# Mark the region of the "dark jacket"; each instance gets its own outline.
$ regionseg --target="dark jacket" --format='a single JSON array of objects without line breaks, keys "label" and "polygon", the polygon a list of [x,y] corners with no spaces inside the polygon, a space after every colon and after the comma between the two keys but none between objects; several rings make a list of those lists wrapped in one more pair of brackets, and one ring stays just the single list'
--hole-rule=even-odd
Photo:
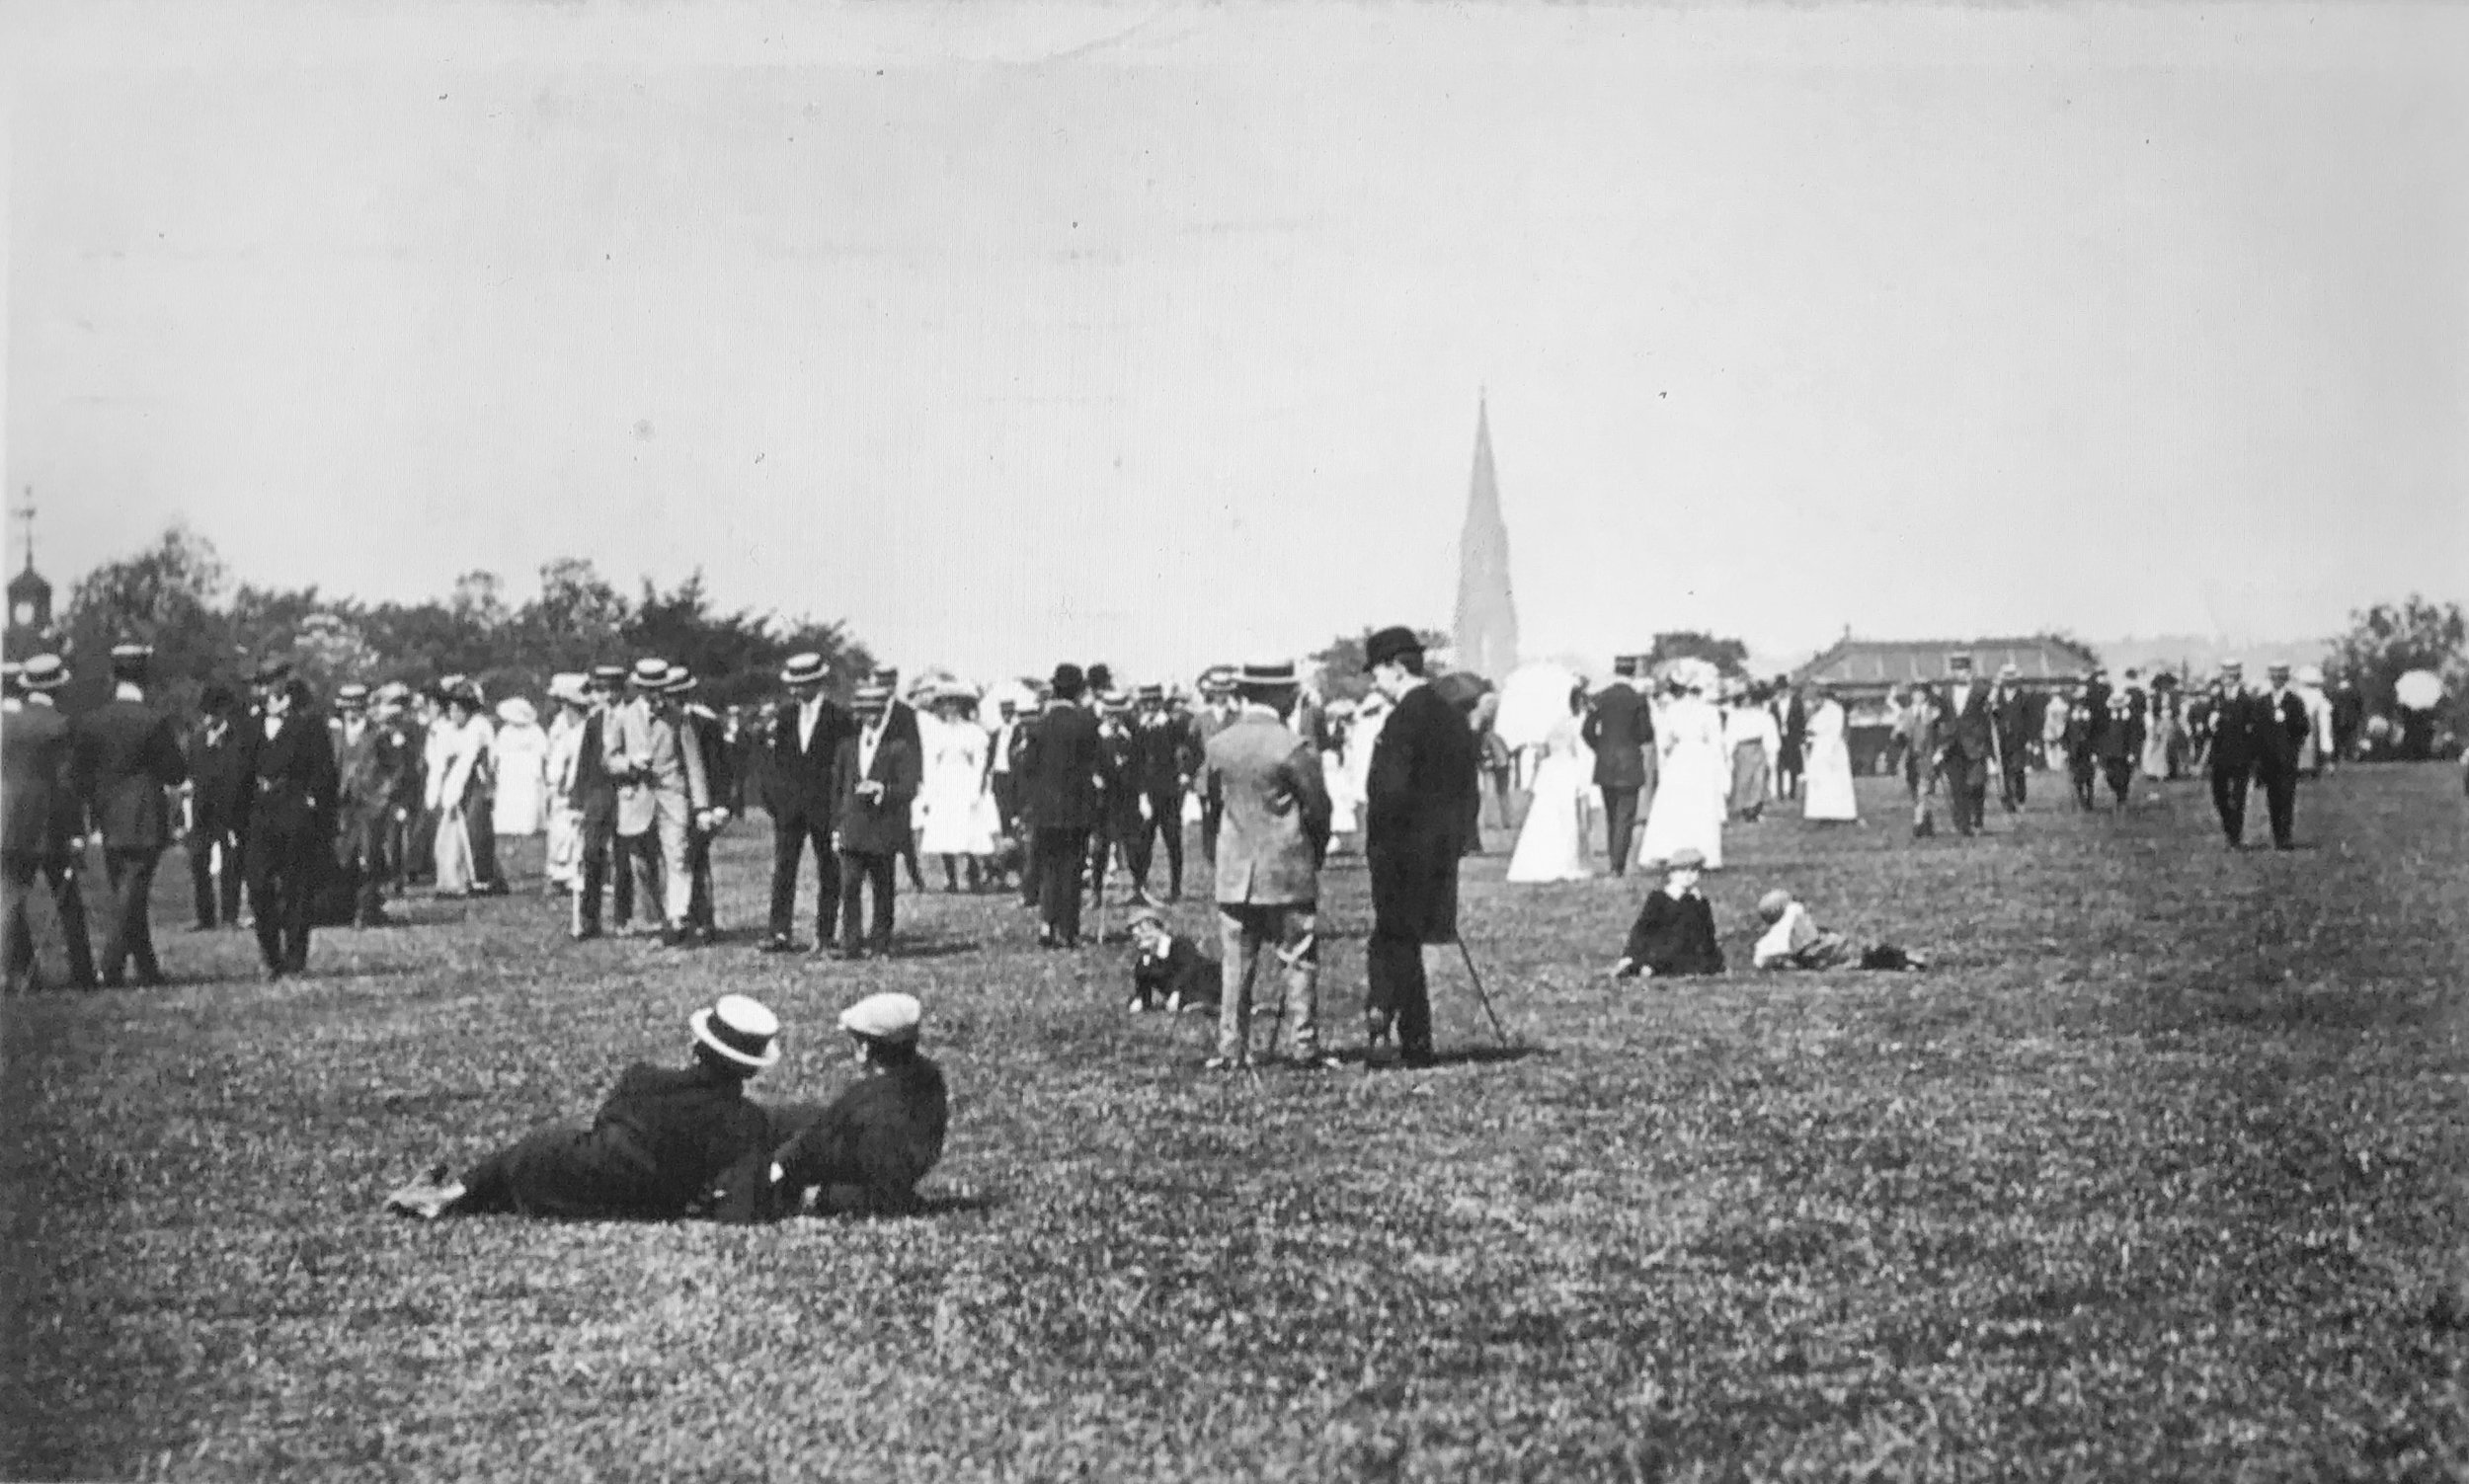
[{"label": "dark jacket", "polygon": [[1478,745],[1463,715],[1426,683],[1405,694],[1381,726],[1368,772],[1366,848],[1375,904],[1376,936],[1412,938],[1427,943],[1452,941],[1456,935],[1457,872],[1479,784]]},{"label": "dark jacket", "polygon": [[725,807],[734,794],[737,777],[734,750],[725,738],[723,721],[707,707],[697,704],[681,707],[682,720],[702,760],[708,798],[714,807]]},{"label": "dark jacket", "polygon": [[676,1070],[640,1063],[627,1067],[588,1128],[563,1123],[539,1130],[476,1167],[466,1181],[467,1194],[457,1210],[577,1219],[673,1218],[703,1211],[725,1220],[746,1221],[761,1214],[771,1129],[763,1110],[744,1097],[744,1080],[698,1062]]},{"label": "dark jacket", "polygon": [[[911,840],[912,808],[919,788],[921,769],[916,746],[894,731],[888,721],[868,768],[859,769],[861,734],[852,734],[841,741],[835,771],[835,826],[837,849],[858,854],[899,854]],[[879,782],[885,786],[881,796],[869,799],[858,796],[857,785],[864,781]]]},{"label": "dark jacket", "polygon": [[192,809],[197,826],[205,833],[243,829],[254,787],[253,740],[260,735],[244,712],[229,719],[215,735],[215,717],[200,718],[189,741],[188,769],[192,779]]},{"label": "dark jacket", "polygon": [[1722,974],[1725,963],[1716,936],[1710,902],[1695,890],[1677,898],[1659,888],[1648,895],[1629,934],[1624,954],[1633,969],[1647,969],[1656,976]]},{"label": "dark jacket", "polygon": [[835,770],[841,742],[855,734],[854,718],[829,698],[821,698],[811,739],[800,738],[799,703],[793,698],[779,704],[774,710],[764,805],[776,821],[829,824],[836,798]]},{"label": "dark jacket", "polygon": [[1581,738],[1594,751],[1594,783],[1605,788],[1641,788],[1645,780],[1644,748],[1652,744],[1654,737],[1651,711],[1645,699],[1624,681],[1615,681],[1595,697],[1581,727]]},{"label": "dark jacket", "polygon": [[1970,761],[1988,762],[1993,756],[1993,720],[1989,705],[1989,685],[1976,679],[1970,682],[1961,708],[1955,706],[1956,686],[1951,682],[1935,695],[1938,718],[1939,744],[1944,753]]},{"label": "dark jacket", "polygon": [[1145,1005],[1163,1005],[1172,1011],[1221,1002],[1223,979],[1220,962],[1207,956],[1190,940],[1179,935],[1167,935],[1163,952],[1153,954],[1145,948],[1137,955],[1133,970],[1135,996]]},{"label": "dark jacket", "polygon": [[1178,794],[1197,770],[1192,760],[1193,753],[1182,719],[1170,713],[1159,713],[1153,718],[1137,721],[1132,729],[1135,768],[1141,790],[1155,800]]},{"label": "dark jacket", "polygon": [[1021,752],[1018,780],[1023,810],[1037,828],[1088,829],[1099,823],[1101,760],[1096,718],[1076,704],[1056,701],[1037,720]]},{"label": "dark jacket", "polygon": [[2256,772],[2269,776],[2284,776],[2294,772],[2311,725],[2304,703],[2294,692],[2282,692],[2276,699],[2269,694],[2255,698],[2254,723]]},{"label": "dark jacket", "polygon": [[618,788],[606,769],[606,708],[588,714],[580,741],[575,772],[574,799],[581,818],[581,828],[587,833],[615,831],[618,809]]},{"label": "dark jacket", "polygon": [[357,739],[349,738],[347,726],[340,720],[330,723],[330,739],[336,754],[340,814],[346,823],[364,825],[384,820],[406,793],[406,775],[416,769],[419,757],[409,732],[397,723],[364,719]]},{"label": "dark jacket", "polygon": [[769,1112],[776,1146],[770,1160],[783,1171],[777,1186],[783,1209],[807,1188],[855,1187],[867,1211],[891,1214],[916,1209],[916,1186],[941,1157],[948,1130],[948,1097],[944,1077],[934,1062],[921,1054],[880,1064],[826,1105],[780,1105]]},{"label": "dark jacket", "polygon": [[264,719],[254,714],[239,724],[253,730],[252,759],[254,788],[249,814],[250,833],[293,835],[307,830],[322,837],[331,835],[339,792],[338,772],[326,726],[316,715],[296,709],[286,716],[276,738],[266,739]]},{"label": "dark jacket", "polygon": [[60,854],[68,834],[76,832],[81,794],[75,729],[53,706],[31,702],[0,720],[0,850],[10,855],[45,857]]},{"label": "dark jacket", "polygon": [[173,821],[164,791],[188,778],[188,768],[170,715],[141,701],[116,698],[82,717],[74,724],[82,758],[78,771],[88,781],[92,819],[107,850],[159,851],[171,843]]}]

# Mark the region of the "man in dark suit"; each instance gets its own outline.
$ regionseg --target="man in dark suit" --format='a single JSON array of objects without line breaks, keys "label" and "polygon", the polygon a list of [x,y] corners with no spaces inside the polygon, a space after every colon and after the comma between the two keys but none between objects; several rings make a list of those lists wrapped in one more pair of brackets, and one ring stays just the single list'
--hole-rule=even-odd
[{"label": "man in dark suit", "polygon": [[251,738],[246,708],[231,689],[217,681],[205,685],[200,702],[201,717],[190,740],[187,766],[190,778],[187,846],[193,890],[196,930],[239,925],[243,871],[241,853],[249,803],[254,790]]},{"label": "man in dark suit", "polygon": [[341,868],[354,879],[354,923],[362,928],[397,925],[383,910],[382,899],[387,868],[387,839],[414,756],[409,732],[391,720],[369,715],[369,688],[355,681],[337,688],[330,734],[338,768],[338,837],[335,851]]},{"label": "man in dark suit", "polygon": [[2111,689],[2104,667],[2095,666],[2078,694],[2072,700],[2067,738],[2067,762],[2078,809],[2089,811],[2095,807],[2100,747],[2108,726],[2108,710]]},{"label": "man in dark suit", "polygon": [[[900,691],[900,670],[895,666],[881,666],[872,671],[872,682],[886,689],[889,696],[886,722],[891,735],[904,739],[922,760],[922,733],[916,709]],[[901,859],[914,890],[922,893],[925,888],[913,830],[902,846]]]},{"label": "man in dark suit", "polygon": [[1996,741],[1987,688],[1974,680],[1972,655],[1959,652],[1949,659],[1951,677],[1938,697],[1940,765],[1949,787],[1951,812],[1958,834],[1966,836],[1985,828],[1985,805]]},{"label": "man in dark suit", "polygon": [[709,806],[693,814],[688,820],[685,862],[690,884],[684,928],[688,938],[707,945],[717,938],[716,904],[712,875],[712,842],[732,816],[727,802],[737,790],[737,772],[724,723],[718,714],[694,696],[700,684],[688,666],[673,663],[665,693],[677,707],[682,744],[693,747],[701,757]]},{"label": "man in dark suit", "polygon": [[1037,721],[1020,758],[1023,807],[1032,826],[1032,852],[1041,923],[1037,940],[1042,948],[1072,948],[1078,944],[1081,871],[1087,855],[1089,834],[1099,821],[1101,761],[1097,719],[1078,704],[1086,682],[1077,664],[1059,664],[1052,677],[1053,698]]},{"label": "man in dark suit", "polygon": [[[1196,775],[1207,746],[1219,731],[1230,725],[1234,713],[1234,669],[1223,664],[1212,666],[1199,677],[1200,707],[1189,723],[1192,758],[1190,771]],[[1203,857],[1214,862],[1221,817],[1219,808],[1204,796],[1201,800],[1200,831]]]},{"label": "man in dark suit", "polygon": [[626,667],[615,664],[593,665],[587,681],[589,703],[577,753],[574,792],[578,812],[581,859],[570,935],[578,941],[600,937],[603,931],[601,905],[604,888],[613,894],[613,912],[620,924],[633,920],[633,870],[618,869],[610,880],[616,838],[618,788],[606,767],[606,730],[613,699],[626,679]]},{"label": "man in dark suit", "polygon": [[54,655],[40,655],[25,662],[17,678],[20,705],[0,721],[0,888],[4,888],[0,949],[7,990],[15,992],[36,987],[36,957],[26,903],[39,873],[48,883],[63,931],[70,981],[79,988],[95,988],[96,977],[76,864],[81,852],[86,789],[74,726],[55,708],[54,693],[69,680],[65,664]]},{"label": "man in dark suit", "polygon": [[1138,689],[1131,732],[1139,805],[1125,863],[1133,878],[1134,899],[1149,902],[1148,879],[1156,844],[1162,839],[1168,861],[1167,901],[1180,898],[1184,862],[1182,801],[1191,780],[1188,734],[1181,718],[1167,708],[1161,684],[1145,684]]},{"label": "man in dark suit", "polygon": [[78,744],[84,755],[79,771],[90,782],[93,823],[102,843],[108,893],[99,975],[104,987],[121,987],[132,965],[137,983],[150,987],[163,981],[151,935],[149,906],[152,882],[162,853],[171,843],[171,820],[166,791],[181,784],[189,774],[170,715],[146,702],[144,690],[153,650],[144,645],[120,645],[111,652],[114,697],[76,723]]},{"label": "man in dark suit", "polygon": [[[839,856],[842,957],[851,960],[889,955],[894,922],[895,865],[912,840],[911,814],[922,777],[918,747],[900,733],[889,708],[893,697],[888,685],[872,684],[858,688],[855,698],[856,731],[840,740],[835,762],[835,844]],[[873,896],[871,923],[860,923],[861,894],[870,886]]]},{"label": "man in dark suit", "polygon": [[1654,741],[1652,716],[1647,702],[1629,682],[1638,674],[1638,657],[1624,656],[1614,659],[1615,679],[1594,696],[1581,729],[1581,736],[1594,754],[1594,780],[1604,797],[1610,872],[1615,877],[1626,875],[1637,814],[1639,794],[1647,779],[1647,759]]},{"label": "man in dark suit", "polygon": [[804,850],[811,845],[815,853],[817,896],[815,952],[824,952],[833,945],[841,891],[839,864],[832,843],[835,802],[834,769],[841,742],[855,731],[847,714],[823,694],[828,672],[821,654],[809,652],[789,657],[780,675],[790,694],[775,710],[766,806],[772,820],[774,847],[768,936],[761,950],[769,954],[796,951],[792,935],[798,871]]},{"label": "man in dark suit", "polygon": [[2289,686],[2290,668],[2285,663],[2272,663],[2268,668],[2270,690],[2261,701],[2261,711],[2256,719],[2255,777],[2265,790],[2273,847],[2278,850],[2293,849],[2293,816],[2299,760],[2312,724],[2304,702]]},{"label": "man in dark suit", "polygon": [[2246,805],[2250,783],[2256,768],[2262,719],[2260,699],[2246,690],[2241,661],[2232,658],[2221,662],[2209,708],[2211,733],[2207,761],[2212,798],[2230,850],[2242,848]]},{"label": "man in dark suit", "polygon": [[1131,842],[1141,825],[1140,791],[1132,732],[1130,698],[1119,691],[1090,691],[1098,720],[1099,753],[1099,804],[1097,827],[1091,835],[1089,862],[1093,904],[1102,905],[1110,865],[1116,861],[1128,862]]},{"label": "man in dark suit", "polygon": [[1777,674],[1772,683],[1770,710],[1777,723],[1780,746],[1776,764],[1775,792],[1778,798],[1796,800],[1800,796],[1807,742],[1807,709],[1800,693],[1788,675]]},{"label": "man in dark suit", "polygon": [[245,856],[256,934],[268,978],[304,972],[310,940],[314,892],[332,864],[331,848],[340,786],[329,734],[313,712],[307,685],[292,675],[287,661],[262,664],[255,677],[260,697],[253,760],[254,787]]},{"label": "man in dark suit", "polygon": [[1424,944],[1452,942],[1457,933],[1458,871],[1471,800],[1480,783],[1477,745],[1462,715],[1425,682],[1423,645],[1410,628],[1398,626],[1375,632],[1366,641],[1366,662],[1374,685],[1394,704],[1375,744],[1368,777],[1366,848],[1376,916],[1367,955],[1368,1058],[1380,1059],[1393,1031],[1400,1058],[1409,1066],[1429,1065],[1434,1056],[1428,987],[1421,951]]},{"label": "man in dark suit", "polygon": [[2000,775],[2000,797],[2005,813],[2016,813],[2026,804],[2030,742],[2037,731],[2037,717],[2029,694],[2020,687],[2020,668],[2011,662],[2001,666],[1990,694],[1989,704],[1996,744],[1996,759]]}]

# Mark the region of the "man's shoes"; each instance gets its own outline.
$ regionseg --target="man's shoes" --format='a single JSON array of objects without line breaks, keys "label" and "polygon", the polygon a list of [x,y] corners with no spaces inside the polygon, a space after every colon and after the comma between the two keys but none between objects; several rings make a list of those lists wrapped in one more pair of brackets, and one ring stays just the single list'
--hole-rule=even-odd
[{"label": "man's shoes", "polygon": [[266,964],[263,969],[264,977],[270,983],[279,981],[284,976],[286,972],[285,966],[279,962]]},{"label": "man's shoes", "polygon": [[427,1180],[411,1183],[392,1192],[386,1197],[383,1208],[386,1211],[425,1220],[435,1220],[445,1214],[467,1191],[460,1182],[450,1182],[443,1179],[443,1167],[439,1166]]},{"label": "man's shoes", "polygon": [[1240,1056],[1214,1055],[1203,1061],[1203,1069],[1211,1071],[1235,1071],[1248,1069],[1250,1063],[1246,1057]]},{"label": "man's shoes", "polygon": [[689,946],[691,941],[685,928],[675,925],[663,926],[660,932],[660,945],[664,948],[674,949]]},{"label": "man's shoes", "polygon": [[599,924],[588,924],[570,930],[570,940],[578,942],[596,940],[603,937],[603,932]]},{"label": "man's shoes", "polygon": [[1435,1065],[1437,1059],[1434,1052],[1429,1047],[1404,1050],[1400,1055],[1400,1064],[1407,1069],[1427,1069]]},{"label": "man's shoes", "polygon": [[801,947],[788,934],[772,934],[760,945],[758,951],[766,955],[789,954],[801,951]]},{"label": "man's shoes", "polygon": [[1126,1006],[1127,1013],[1136,1014],[1142,1014],[1150,1011],[1152,1006],[1147,995],[1135,994],[1130,997]]},{"label": "man's shoes", "polygon": [[360,915],[356,922],[356,927],[361,929],[391,928],[403,925],[402,919],[396,918],[380,911]]},{"label": "man's shoes", "polygon": [[1337,1069],[1341,1064],[1338,1057],[1314,1053],[1289,1057],[1285,1064],[1289,1070],[1309,1072],[1319,1072]]}]

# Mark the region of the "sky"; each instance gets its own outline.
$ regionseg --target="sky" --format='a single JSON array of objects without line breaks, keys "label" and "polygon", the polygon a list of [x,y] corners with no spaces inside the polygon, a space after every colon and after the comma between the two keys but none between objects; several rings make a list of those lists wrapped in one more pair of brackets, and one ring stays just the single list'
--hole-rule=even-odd
[{"label": "sky", "polygon": [[1489,416],[1525,650],[1603,658],[1679,627],[1741,636],[1762,653],[1816,649],[1840,635],[2322,636],[2373,600],[2469,592],[2469,9],[2439,6],[860,6],[27,5],[0,12],[5,162],[5,487],[34,490],[39,563],[61,584],[185,520],[247,582],[416,601],[485,568],[520,601],[547,560],[579,555],[627,587],[701,575],[724,603],[839,621],[888,659],[987,675],[1101,659],[1142,676],[1309,650],[1371,624],[1449,625],[1479,398]]}]

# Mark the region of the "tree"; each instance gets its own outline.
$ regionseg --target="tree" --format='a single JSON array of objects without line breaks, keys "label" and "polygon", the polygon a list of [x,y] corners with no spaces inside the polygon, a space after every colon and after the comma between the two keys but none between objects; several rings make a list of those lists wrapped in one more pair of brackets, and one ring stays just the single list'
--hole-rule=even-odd
[{"label": "tree", "polygon": [[100,565],[75,584],[62,616],[69,656],[81,670],[77,687],[64,701],[74,709],[108,694],[108,655],[118,643],[145,643],[155,647],[153,673],[170,700],[184,706],[192,702],[205,679],[234,665],[233,639],[218,604],[225,580],[224,567],[210,543],[177,522],[137,555]]},{"label": "tree", "polygon": [[2368,715],[2383,715],[2410,722],[2396,701],[2395,688],[2400,676],[2417,669],[2432,670],[2443,679],[2444,696],[2430,719],[2433,728],[2419,726],[2407,748],[2423,755],[2429,732],[2447,729],[2455,737],[2469,733],[2469,621],[2458,602],[2436,604],[2415,593],[2399,604],[2381,603],[2351,613],[2350,631],[2330,647],[2325,666],[2327,682],[2354,684]]},{"label": "tree", "polygon": [[[1358,700],[1370,692],[1371,684],[1365,659],[1365,645],[1374,630],[1367,628],[1360,633],[1335,637],[1326,648],[1312,655],[1310,660],[1319,667],[1319,690],[1324,700],[1339,699]],[[1430,654],[1444,651],[1450,646],[1450,635],[1436,629],[1416,629],[1416,633]]]},{"label": "tree", "polygon": [[1670,661],[1693,658],[1708,661],[1725,677],[1736,678],[1746,675],[1747,646],[1737,639],[1715,637],[1697,631],[1674,631],[1656,634],[1647,657],[1648,669],[1652,669]]}]

